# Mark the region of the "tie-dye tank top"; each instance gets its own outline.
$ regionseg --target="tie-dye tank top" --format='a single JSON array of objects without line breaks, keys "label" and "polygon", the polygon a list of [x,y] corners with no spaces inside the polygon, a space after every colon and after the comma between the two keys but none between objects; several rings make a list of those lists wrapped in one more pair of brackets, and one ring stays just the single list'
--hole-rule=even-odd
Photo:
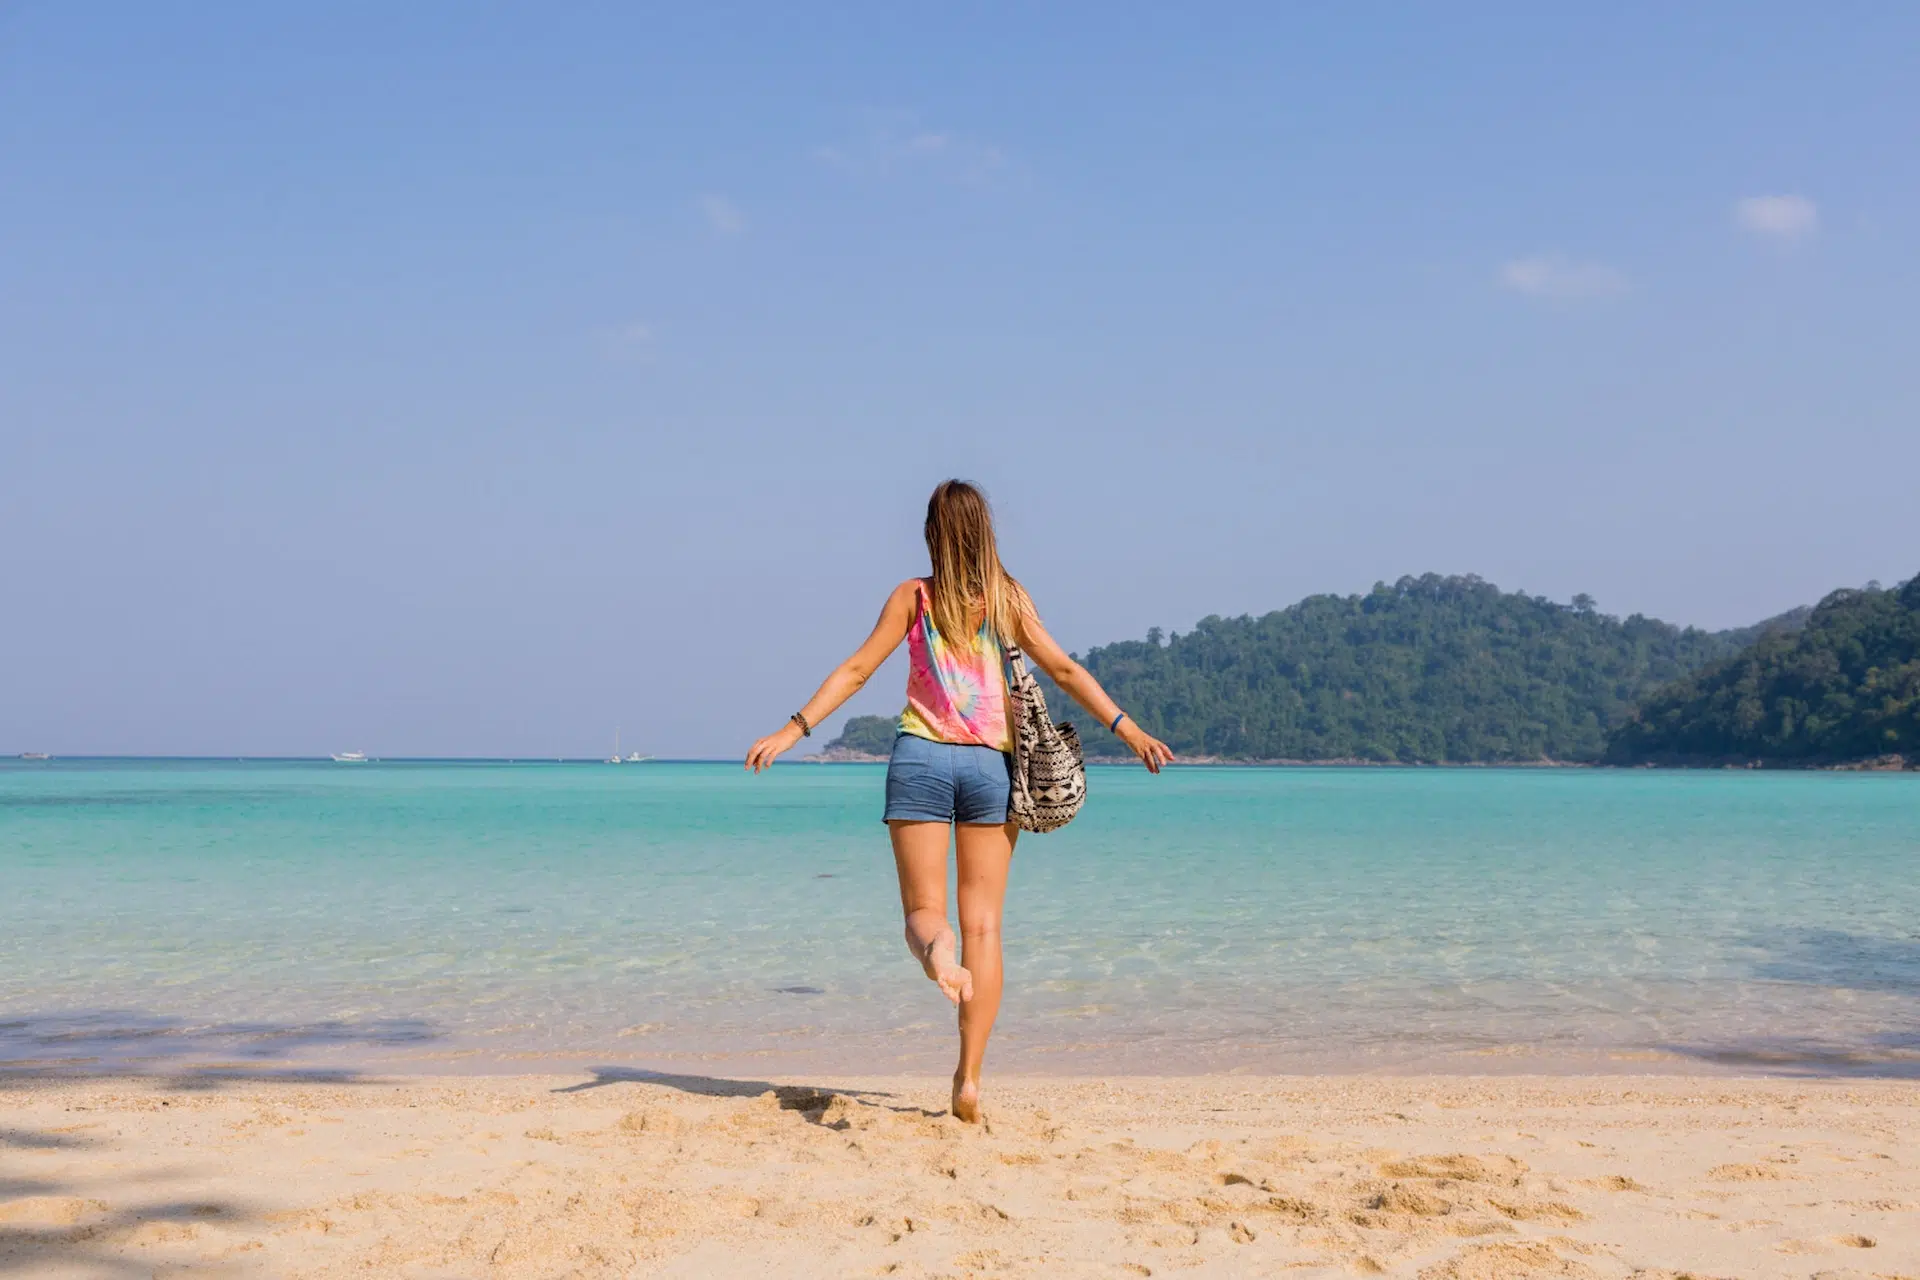
[{"label": "tie-dye tank top", "polygon": [[909,668],[907,705],[900,718],[900,731],[937,742],[985,746],[1010,753],[1012,745],[1007,714],[1002,649],[984,621],[974,645],[953,645],[938,633],[931,615],[929,590],[923,581],[917,591],[918,616],[908,633]]}]

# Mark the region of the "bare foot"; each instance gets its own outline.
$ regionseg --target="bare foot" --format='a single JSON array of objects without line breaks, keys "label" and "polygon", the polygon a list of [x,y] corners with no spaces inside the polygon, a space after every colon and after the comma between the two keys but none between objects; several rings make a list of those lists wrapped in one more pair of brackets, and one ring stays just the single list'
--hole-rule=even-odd
[{"label": "bare foot", "polygon": [[978,1080],[969,1080],[957,1074],[954,1078],[952,1097],[952,1114],[963,1123],[980,1124],[980,1088]]},{"label": "bare foot", "polygon": [[952,930],[944,930],[929,943],[919,958],[927,975],[956,1006],[973,998],[972,974],[967,969],[959,965],[955,957],[956,942]]}]

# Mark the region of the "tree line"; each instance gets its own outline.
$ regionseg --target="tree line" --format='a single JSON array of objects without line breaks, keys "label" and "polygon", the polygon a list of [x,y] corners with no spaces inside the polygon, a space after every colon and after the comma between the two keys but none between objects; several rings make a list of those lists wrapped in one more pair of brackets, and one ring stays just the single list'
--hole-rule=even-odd
[{"label": "tree line", "polygon": [[1920,574],[1898,587],[1836,590],[1814,607],[1799,630],[1764,634],[1748,647],[1654,692],[1613,736],[1605,757],[1610,763],[1703,764],[1748,763],[1830,765],[1898,756],[1920,766]]},{"label": "tree line", "polygon": [[[1734,760],[1820,764],[1920,750],[1920,586],[1835,592],[1819,604],[1747,627],[1712,633],[1635,614],[1623,619],[1604,614],[1583,594],[1564,604],[1521,592],[1505,592],[1478,577],[1427,574],[1348,596],[1317,595],[1260,617],[1207,617],[1188,632],[1104,645],[1075,656],[1143,726],[1187,758],[1405,763],[1718,763]],[[855,717],[833,745],[884,755],[890,748],[895,722],[889,717]],[[1081,734],[1091,758],[1122,758],[1124,746],[1098,729]],[[1040,680],[1056,720],[1086,718],[1044,675]]]}]

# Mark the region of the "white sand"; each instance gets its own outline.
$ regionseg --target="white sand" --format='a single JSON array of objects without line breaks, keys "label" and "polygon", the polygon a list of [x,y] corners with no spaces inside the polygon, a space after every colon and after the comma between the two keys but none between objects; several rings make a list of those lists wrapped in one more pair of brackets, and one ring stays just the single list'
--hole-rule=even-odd
[{"label": "white sand", "polygon": [[[162,1081],[12,1082],[0,1090],[0,1275],[91,1276],[1343,1276],[1377,1274],[1467,1280],[1507,1277],[1920,1277],[1920,1085],[1668,1078],[1213,1078],[1121,1081],[990,1080],[988,1128],[971,1130],[946,1117],[943,1080],[821,1081],[760,1096],[714,1083],[590,1082],[575,1077],[442,1079],[337,1085],[245,1082],[188,1088]],[[862,1091],[827,1098],[819,1085]]]}]

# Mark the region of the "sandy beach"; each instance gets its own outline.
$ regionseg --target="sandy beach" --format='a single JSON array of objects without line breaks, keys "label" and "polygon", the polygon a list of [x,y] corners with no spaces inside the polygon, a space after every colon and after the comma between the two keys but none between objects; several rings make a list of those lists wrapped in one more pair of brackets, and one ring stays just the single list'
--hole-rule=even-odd
[{"label": "sandy beach", "polygon": [[209,1078],[8,1081],[0,1143],[0,1273],[37,1276],[1321,1276],[1384,1275],[1463,1280],[1509,1277],[1916,1277],[1920,1269],[1920,1085],[1901,1082],[1822,1082],[1681,1077],[1031,1079],[994,1081],[987,1126],[970,1130],[945,1114],[944,1082],[934,1079],[758,1081],[606,1070],[561,1077],[404,1078],[332,1084]]}]

